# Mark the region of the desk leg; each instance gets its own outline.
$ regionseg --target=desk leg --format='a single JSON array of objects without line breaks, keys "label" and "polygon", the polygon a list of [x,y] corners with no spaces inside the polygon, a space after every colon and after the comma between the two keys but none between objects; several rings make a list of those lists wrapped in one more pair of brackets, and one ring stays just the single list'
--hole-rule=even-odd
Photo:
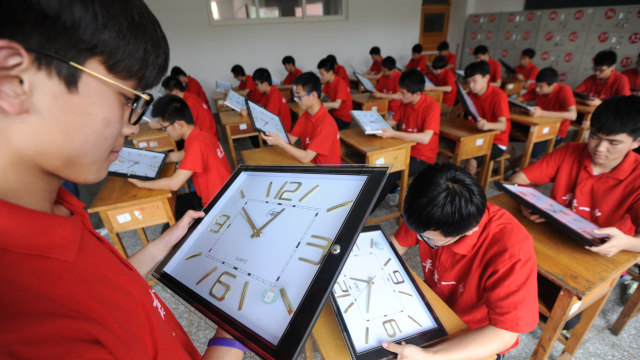
[{"label": "desk leg", "polygon": [[582,122],[574,138],[575,143],[576,142],[582,142],[585,140],[585,136],[586,132],[590,129],[590,123],[591,113],[584,115]]},{"label": "desk leg", "polygon": [[536,127],[534,126],[529,129],[531,130],[530,131],[525,145],[524,151],[521,162],[520,167],[521,171],[523,169],[529,164],[534,144],[533,137],[535,133]]},{"label": "desk leg", "polygon": [[484,160],[482,168],[479,171],[479,181],[484,190],[484,188],[488,188],[488,181],[490,173],[492,170],[489,165],[490,161],[491,153],[489,152],[484,156]]},{"label": "desk leg", "polygon": [[[170,226],[174,224],[175,224],[176,221],[174,217],[174,211],[173,207],[175,206],[175,202],[170,203],[168,199],[164,199],[162,202],[167,218],[167,221]],[[172,200],[175,196],[175,193],[172,194]]]},{"label": "desk leg", "polygon": [[640,287],[638,287],[630,298],[620,314],[614,323],[610,330],[613,334],[617,336],[624,328],[629,320],[631,320],[640,310]]},{"label": "desk leg", "polygon": [[99,212],[99,215],[102,220],[115,247],[118,251],[124,258],[128,258],[128,255],[124,246],[122,240],[119,236],[114,230],[113,226],[108,216],[104,212]]},{"label": "desk leg", "polygon": [[542,333],[530,359],[541,360],[546,360],[551,353],[553,346],[558,339],[569,314],[570,310],[578,301],[577,297],[573,294],[564,289],[560,291],[550,315],[542,331]]},{"label": "desk leg", "polygon": [[225,126],[225,130],[229,148],[230,149],[233,167],[233,169],[237,169],[237,163],[236,152],[234,147],[233,140],[229,126]]},{"label": "desk leg", "polygon": [[143,245],[143,246],[148,245],[148,239],[144,230],[144,228],[139,228],[138,227],[137,232],[140,238]]},{"label": "desk leg", "polygon": [[409,172],[409,163],[408,160],[406,164],[404,170],[402,170],[401,177],[400,191],[398,205],[397,207],[400,212],[402,212],[405,197],[407,189],[408,180]]}]

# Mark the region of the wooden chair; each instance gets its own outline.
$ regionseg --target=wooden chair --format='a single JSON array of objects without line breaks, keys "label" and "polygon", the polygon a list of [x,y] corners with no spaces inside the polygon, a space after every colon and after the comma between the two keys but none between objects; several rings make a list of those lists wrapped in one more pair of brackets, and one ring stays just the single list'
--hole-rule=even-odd
[{"label": "wooden chair", "polygon": [[442,105],[443,93],[442,91],[429,91],[425,90],[424,92],[426,95],[430,97],[441,105]]},{"label": "wooden chair", "polygon": [[[497,180],[503,180],[504,176],[505,168],[505,160],[509,159],[510,155],[505,152],[502,156],[490,161],[488,167],[487,180],[484,185],[485,192],[487,193],[490,182]],[[498,167],[498,174],[493,176],[493,167],[497,161]]]},{"label": "wooden chair", "polygon": [[[618,317],[610,329],[613,334],[617,336],[624,328],[629,321],[637,315],[640,314],[640,286],[638,286],[632,295],[629,299]],[[630,269],[626,272],[637,281],[640,281],[640,274]]]},{"label": "wooden chair", "polygon": [[520,95],[522,91],[523,87],[525,83],[524,81],[516,80],[507,80],[503,85],[503,89],[508,96],[511,95]]}]

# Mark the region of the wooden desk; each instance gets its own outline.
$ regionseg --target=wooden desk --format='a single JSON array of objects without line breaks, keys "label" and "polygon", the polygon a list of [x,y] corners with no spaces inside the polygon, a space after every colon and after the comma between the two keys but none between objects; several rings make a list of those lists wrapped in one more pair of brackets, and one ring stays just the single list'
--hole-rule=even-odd
[{"label": "wooden desk", "polygon": [[517,111],[510,111],[510,115],[512,126],[511,133],[517,135],[519,133],[522,137],[526,138],[525,148],[520,165],[520,169],[524,169],[529,163],[531,159],[532,150],[535,143],[548,140],[548,142],[545,154],[547,154],[553,150],[558,132],[562,119],[558,118],[542,117],[533,117]]},{"label": "wooden desk", "polygon": [[435,101],[442,105],[443,93],[442,91],[436,90],[425,90],[424,93]]},{"label": "wooden desk", "polygon": [[263,143],[262,139],[254,129],[248,116],[242,116],[239,112],[233,111],[221,111],[219,114],[222,126],[223,126],[228,144],[231,154],[232,162],[234,170],[238,166],[236,153],[233,141],[235,139],[253,136],[258,136],[260,146],[262,147]]},{"label": "wooden desk", "polygon": [[217,91],[213,93],[212,98],[214,99],[214,103],[216,107],[217,112],[220,112],[226,110],[231,110],[231,108],[225,105],[224,104],[225,99],[227,94],[224,92],[219,92]]},{"label": "wooden desk", "polygon": [[455,165],[460,166],[461,161],[481,156],[485,156],[482,168],[478,173],[478,180],[484,188],[487,181],[488,167],[490,155],[494,136],[499,132],[495,130],[489,131],[483,131],[478,129],[468,120],[457,117],[452,118],[442,118],[440,125],[439,150],[439,154],[452,158]]},{"label": "wooden desk", "polygon": [[[102,220],[117,250],[127,259],[128,255],[118,234],[118,233],[131,230],[137,230],[143,244],[149,244],[143,228],[149,226],[166,223],[172,226],[175,222],[173,212],[175,205],[175,194],[168,190],[153,190],[136,187],[125,178],[109,176],[87,211],[91,213],[97,212]],[[165,163],[159,177],[169,177],[175,172],[176,163]]]},{"label": "wooden desk", "polygon": [[381,99],[375,98],[369,93],[357,93],[352,95],[352,101],[354,105],[354,109],[359,109],[367,111],[371,110],[376,111],[382,115],[386,119],[388,112],[388,107],[389,99]]},{"label": "wooden desk", "polygon": [[[342,160],[346,163],[355,164],[384,165],[391,165],[390,172],[401,171],[400,194],[398,204],[398,211],[375,219],[368,218],[366,224],[374,224],[401,216],[408,181],[409,167],[411,148],[417,142],[408,142],[403,140],[392,138],[381,138],[374,135],[365,135],[359,127],[340,130]],[[387,194],[380,194],[381,197]]]},{"label": "wooden desk", "polygon": [[314,165],[311,163],[303,163],[296,159],[281,148],[277,146],[267,146],[265,147],[240,151],[245,164],[250,165]]},{"label": "wooden desk", "polygon": [[[537,259],[538,273],[562,288],[552,309],[548,309],[540,302],[540,312],[549,317],[532,355],[531,359],[547,359],[555,342],[559,340],[565,344],[562,355],[557,359],[570,359],[579,347],[585,335],[605,303],[621,273],[640,259],[640,254],[627,251],[623,251],[610,258],[588,251],[578,242],[566,236],[558,229],[547,223],[537,224],[525,218],[521,213],[519,204],[504,194],[500,194],[488,200],[508,211],[522,223],[534,239],[534,247]],[[582,317],[578,325],[571,331],[568,340],[561,335],[564,324],[574,314],[582,312]]]},{"label": "wooden desk", "polygon": [[525,87],[527,82],[523,80],[519,80],[516,78],[509,78],[504,82],[502,87],[504,91],[508,96],[510,95],[514,95],[514,94],[519,96],[522,92],[523,88]]},{"label": "wooden desk", "polygon": [[585,136],[587,132],[590,128],[590,122],[592,114],[596,107],[595,106],[591,106],[577,102],[577,112],[584,115],[581,124],[577,124],[572,122],[572,127],[578,127],[577,131],[573,141],[577,142],[581,142],[585,141]]},{"label": "wooden desk", "polygon": [[129,138],[133,143],[135,147],[142,149],[164,152],[165,151],[176,151],[176,146],[175,141],[163,131],[159,129],[151,129],[148,123],[139,124],[139,132],[135,135]]}]

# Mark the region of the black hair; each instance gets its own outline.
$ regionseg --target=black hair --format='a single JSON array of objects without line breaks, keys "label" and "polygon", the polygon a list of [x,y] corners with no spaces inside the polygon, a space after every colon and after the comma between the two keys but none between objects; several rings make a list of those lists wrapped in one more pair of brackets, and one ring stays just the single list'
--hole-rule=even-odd
[{"label": "black hair", "polygon": [[179,78],[181,76],[187,76],[186,72],[178,66],[173,66],[170,72],[171,77],[172,76],[177,77]]},{"label": "black hair", "polygon": [[49,52],[81,65],[91,58],[98,58],[109,73],[121,79],[136,81],[138,89],[145,90],[155,86],[167,71],[169,58],[169,46],[165,35],[157,19],[142,0],[115,0],[111,1],[95,0],[76,1],[72,0],[1,0],[0,6],[0,37],[19,43],[28,51],[32,49],[35,63],[39,69],[50,71],[58,77],[70,91],[75,91],[82,72],[52,57],[35,51]]},{"label": "black hair", "polygon": [[593,61],[594,66],[605,66],[609,67],[616,64],[617,60],[617,56],[615,52],[611,50],[605,50],[598,52],[594,58]]},{"label": "black hair", "polygon": [[305,72],[298,76],[294,80],[294,85],[299,86],[307,93],[312,92],[316,92],[320,97],[322,87],[321,82],[319,78],[315,73],[311,72]]},{"label": "black hair", "polygon": [[159,118],[164,122],[172,124],[178,121],[183,121],[188,124],[194,124],[192,114],[186,102],[181,97],[171,94],[167,94],[156,100],[153,104],[151,116],[155,118]]},{"label": "black hair", "polygon": [[490,75],[490,68],[488,62],[481,60],[483,61],[474,62],[468,65],[464,70],[464,78],[467,79],[472,77],[478,74],[485,76]]},{"label": "black hair", "polygon": [[445,237],[456,237],[462,235],[476,227],[486,212],[487,202],[483,188],[472,175],[460,168],[450,163],[431,165],[421,171],[414,179],[407,192],[403,209],[403,216],[408,228],[419,234],[428,231],[438,231]]},{"label": "black hair", "polygon": [[448,63],[446,57],[442,56],[438,56],[433,59],[432,65],[431,65],[433,69],[438,70],[447,67]]},{"label": "black hair", "polygon": [[292,56],[288,55],[283,57],[282,62],[283,65],[292,64],[294,67],[295,65],[295,60]]},{"label": "black hair", "polygon": [[594,111],[591,118],[591,131],[604,135],[611,135],[626,134],[630,136],[635,140],[640,137],[640,96],[630,95],[628,96],[613,96],[603,101]]},{"label": "black hair", "polygon": [[536,77],[536,82],[539,83],[546,83],[547,85],[551,85],[557,83],[559,79],[559,75],[557,71],[551,67],[547,67],[540,70]]},{"label": "black hair", "polygon": [[374,46],[370,49],[369,54],[372,55],[381,55],[381,51],[379,47],[378,46]]},{"label": "black hair", "polygon": [[416,68],[412,68],[407,70],[402,73],[399,79],[399,88],[404,89],[410,93],[414,94],[423,92],[425,87],[425,79],[423,74]]},{"label": "black hair", "polygon": [[336,63],[330,59],[326,57],[319,61],[317,68],[319,70],[321,69],[327,72],[331,71],[335,73],[335,71]]},{"label": "black hair", "polygon": [[163,80],[161,85],[164,90],[168,92],[173,92],[171,91],[177,90],[181,92],[185,92],[185,86],[179,78],[172,76],[168,76]]},{"label": "black hair", "polygon": [[423,46],[420,44],[415,44],[412,48],[412,53],[419,54],[421,54],[423,50]]},{"label": "black hair", "polygon": [[272,78],[270,72],[265,68],[259,68],[254,71],[252,78],[253,77],[254,82],[267,83],[271,86],[272,84]]},{"label": "black hair", "polygon": [[449,50],[449,43],[445,41],[441,42],[440,42],[437,47],[437,51],[440,51]]},{"label": "black hair", "polygon": [[522,51],[521,55],[529,58],[532,59],[535,57],[536,53],[534,49],[531,48],[527,48]]},{"label": "black hair", "polygon": [[326,56],[326,60],[327,59],[335,63],[336,65],[337,63],[337,59],[335,55],[331,54],[330,54]]},{"label": "black hair", "polygon": [[396,67],[396,59],[391,56],[387,56],[382,60],[381,65],[384,68],[388,70],[394,70]]},{"label": "black hair", "polygon": [[231,71],[234,77],[246,76],[246,74],[244,69],[241,65],[235,64],[237,65],[232,66]]},{"label": "black hair", "polygon": [[489,53],[489,50],[487,46],[483,45],[479,45],[475,47],[473,54],[476,55],[485,55]]}]

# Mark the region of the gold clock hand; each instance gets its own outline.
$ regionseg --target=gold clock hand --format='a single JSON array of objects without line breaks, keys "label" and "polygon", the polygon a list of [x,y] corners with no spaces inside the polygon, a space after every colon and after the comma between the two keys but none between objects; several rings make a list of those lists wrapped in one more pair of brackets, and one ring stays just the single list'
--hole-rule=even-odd
[{"label": "gold clock hand", "polygon": [[369,283],[369,280],[365,280],[352,277],[350,277],[351,280],[367,283]]},{"label": "gold clock hand", "polygon": [[367,308],[367,313],[369,313],[371,296],[371,287],[372,289],[373,280],[375,277],[376,276],[369,278],[368,285],[368,291]]},{"label": "gold clock hand", "polygon": [[[284,208],[283,208],[271,218],[263,225],[259,228],[257,229],[258,237],[261,235],[261,231],[263,230],[276,218],[286,209]],[[252,238],[256,237],[256,233],[254,232],[253,236],[252,234],[251,236]]]},{"label": "gold clock hand", "polygon": [[251,228],[253,233],[252,232],[251,238],[258,237],[262,236],[260,230],[257,229],[254,223],[248,213],[244,207],[242,207],[242,210],[244,214],[244,216],[243,216]]}]

